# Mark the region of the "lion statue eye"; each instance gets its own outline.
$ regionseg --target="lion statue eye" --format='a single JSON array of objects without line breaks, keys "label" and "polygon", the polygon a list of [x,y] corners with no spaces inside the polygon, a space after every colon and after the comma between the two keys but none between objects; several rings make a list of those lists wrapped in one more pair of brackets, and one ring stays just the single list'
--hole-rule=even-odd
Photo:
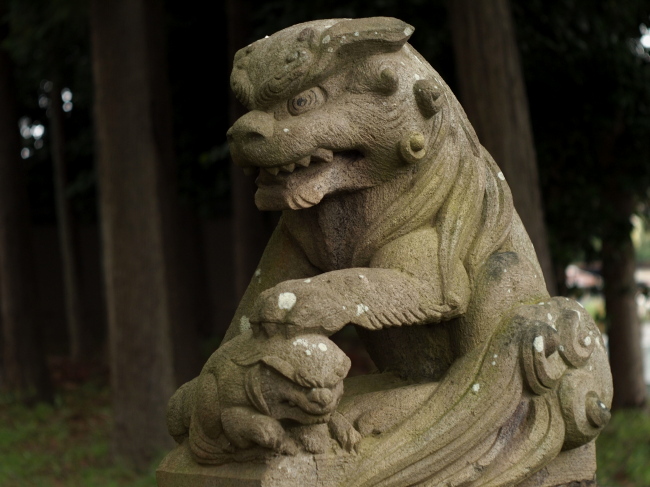
[{"label": "lion statue eye", "polygon": [[293,115],[300,115],[317,107],[325,101],[325,96],[323,91],[318,86],[304,91],[288,101],[288,111]]}]

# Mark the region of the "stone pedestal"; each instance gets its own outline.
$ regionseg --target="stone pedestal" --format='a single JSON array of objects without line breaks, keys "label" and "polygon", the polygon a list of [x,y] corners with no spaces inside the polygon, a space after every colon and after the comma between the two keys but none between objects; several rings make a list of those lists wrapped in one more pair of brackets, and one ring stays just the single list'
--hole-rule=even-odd
[{"label": "stone pedestal", "polygon": [[[355,455],[345,457],[329,455],[299,455],[295,457],[279,456],[268,463],[231,463],[219,466],[198,465],[191,457],[186,443],[182,443],[167,455],[156,472],[158,487],[338,487],[340,478],[354,466]],[[592,442],[584,446],[564,452],[557,456],[556,460],[516,487],[596,487],[595,474],[596,467],[595,444]]]}]

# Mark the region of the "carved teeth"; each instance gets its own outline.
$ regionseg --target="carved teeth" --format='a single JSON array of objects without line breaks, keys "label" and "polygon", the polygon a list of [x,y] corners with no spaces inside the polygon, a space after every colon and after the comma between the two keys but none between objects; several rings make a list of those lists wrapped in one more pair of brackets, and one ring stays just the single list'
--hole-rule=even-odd
[{"label": "carved teeth", "polygon": [[323,162],[332,162],[333,158],[333,152],[330,150],[325,149],[321,148],[317,148],[312,155],[313,159],[319,160]]},{"label": "carved teeth", "polygon": [[310,156],[306,156],[295,163],[297,165],[303,167],[307,167],[309,166],[311,161],[311,157]]},{"label": "carved teeth", "polygon": [[297,164],[291,163],[280,167],[281,170],[285,172],[292,173],[294,170]]},{"label": "carved teeth", "polygon": [[245,167],[244,166],[243,171],[246,176],[250,176],[254,175],[257,169],[258,168],[252,167]]},{"label": "carved teeth", "polygon": [[278,174],[280,169],[279,167],[267,167],[265,168],[264,168],[267,172],[274,176]]}]

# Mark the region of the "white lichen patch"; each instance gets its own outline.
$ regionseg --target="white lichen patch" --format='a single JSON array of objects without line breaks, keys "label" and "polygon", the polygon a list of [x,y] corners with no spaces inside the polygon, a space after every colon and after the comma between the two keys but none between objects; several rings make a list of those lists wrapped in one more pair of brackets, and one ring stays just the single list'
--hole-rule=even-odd
[{"label": "white lichen patch", "polygon": [[420,75],[416,74],[414,74],[414,76],[415,80],[419,80],[421,79]]},{"label": "white lichen patch", "polygon": [[589,346],[591,345],[592,340],[590,336],[586,336],[583,340],[583,344],[588,347]]},{"label": "white lichen patch", "polygon": [[533,342],[533,346],[536,352],[540,353],[544,351],[544,338],[541,336],[536,336]]},{"label": "white lichen patch", "polygon": [[362,304],[358,304],[357,307],[356,312],[356,316],[359,316],[369,310],[369,307],[366,305]]},{"label": "white lichen patch", "polygon": [[507,292],[510,293],[513,291],[511,289],[507,289]]},{"label": "white lichen patch", "polygon": [[297,339],[292,342],[293,347],[294,346],[298,346],[299,345],[303,346],[307,348],[309,347],[309,343],[306,339],[300,338]]},{"label": "white lichen patch", "polygon": [[327,52],[331,53],[333,52],[333,48],[332,47],[328,47],[327,50]]},{"label": "white lichen patch", "polygon": [[505,179],[505,177],[502,172],[498,172],[497,176],[500,180],[504,181]]},{"label": "white lichen patch", "polygon": [[327,35],[322,39],[322,44],[327,44],[329,43],[331,38],[329,37],[331,36]]},{"label": "white lichen patch", "polygon": [[305,354],[309,356],[313,355],[312,354],[311,350],[307,349],[306,351],[305,349]]},{"label": "white lichen patch", "polygon": [[261,273],[261,269],[259,268],[255,270],[254,275],[256,277],[260,277]]},{"label": "white lichen patch", "polygon": [[362,274],[359,274],[358,277],[363,280],[364,279],[366,279],[366,276]]},{"label": "white lichen patch", "polygon": [[249,318],[246,316],[242,316],[240,319],[239,327],[242,332],[249,330],[251,328],[251,324]]},{"label": "white lichen patch", "polygon": [[547,304],[545,302],[541,302],[537,304],[541,305],[539,306]]},{"label": "white lichen patch", "polygon": [[564,352],[565,349],[564,346],[560,345],[558,348],[560,352]]},{"label": "white lichen patch", "polygon": [[472,387],[472,390],[474,393],[478,393],[480,389],[480,384],[478,383],[474,383]]},{"label": "white lichen patch", "polygon": [[318,346],[319,350],[326,352],[328,348],[327,347],[324,343],[319,343]]},{"label": "white lichen patch", "polygon": [[280,294],[278,298],[278,308],[286,310],[291,310],[295,304],[297,299],[294,293],[289,292],[285,292]]},{"label": "white lichen patch", "polygon": [[288,133],[290,132],[289,128],[284,128],[283,131],[284,133]]},{"label": "white lichen patch", "polygon": [[552,321],[553,319],[552,315],[549,313],[547,313],[547,317],[549,321]]},{"label": "white lichen patch", "polygon": [[409,26],[404,29],[404,33],[406,36],[410,36],[413,32],[414,31],[412,27]]},{"label": "white lichen patch", "polygon": [[578,302],[578,305],[584,309],[584,307],[578,300],[577,304]]},{"label": "white lichen patch", "polygon": [[354,32],[354,36],[358,37],[359,36],[359,32],[357,31],[358,32]]},{"label": "white lichen patch", "polygon": [[491,364],[493,366],[497,365],[496,364],[496,361],[492,361]]},{"label": "white lichen patch", "polygon": [[493,358],[497,359],[495,358],[498,358],[498,354],[494,354],[493,357]]},{"label": "white lichen patch", "polygon": [[305,279],[304,282],[307,283],[311,283],[311,278],[307,278],[309,279]]}]

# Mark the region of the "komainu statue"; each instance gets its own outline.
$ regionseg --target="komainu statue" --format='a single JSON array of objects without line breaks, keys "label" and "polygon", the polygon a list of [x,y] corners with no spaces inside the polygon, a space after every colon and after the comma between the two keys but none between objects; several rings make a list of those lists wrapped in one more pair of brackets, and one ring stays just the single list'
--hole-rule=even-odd
[{"label": "komainu statue", "polygon": [[[432,67],[407,42],[414,28],[394,18],[320,20],[290,27],[238,51],[230,83],[238,99],[250,110],[228,130],[233,161],[247,173],[257,173],[255,201],[260,210],[282,210],[283,214],[223,342],[197,379],[183,386],[170,401],[168,428],[179,444],[158,469],[159,487],[195,485],[361,487],[450,486],[595,486],[595,439],[609,419],[612,394],[611,376],[602,337],[591,318],[577,302],[564,298],[550,298],[533,248],[517,214],[504,175],[481,144],[453,93]],[[328,337],[352,323],[378,369],[374,374],[348,378],[349,360]]]}]

